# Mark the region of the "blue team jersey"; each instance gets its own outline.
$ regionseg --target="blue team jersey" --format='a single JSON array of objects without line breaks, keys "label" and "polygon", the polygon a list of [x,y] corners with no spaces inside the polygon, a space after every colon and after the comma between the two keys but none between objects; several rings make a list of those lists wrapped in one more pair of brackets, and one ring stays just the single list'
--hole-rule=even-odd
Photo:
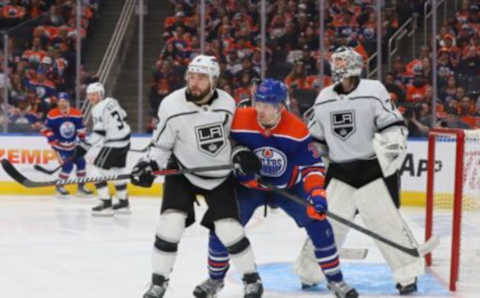
[{"label": "blue team jersey", "polygon": [[291,187],[310,174],[321,172],[323,176],[323,166],[319,152],[310,134],[306,125],[297,117],[285,109],[282,112],[281,119],[277,126],[270,130],[266,130],[258,124],[257,118],[257,114],[254,108],[237,108],[232,125],[231,134],[232,139],[240,145],[246,146],[256,154],[262,163],[260,174],[264,180],[281,188]]},{"label": "blue team jersey", "polygon": [[83,118],[81,112],[74,108],[70,108],[67,114],[62,114],[58,108],[55,108],[50,111],[47,116],[42,133],[44,135],[48,138],[48,142],[52,145],[54,149],[64,151],[70,151],[75,148],[77,141],[77,137],[81,139],[85,138],[86,130],[83,122]]}]

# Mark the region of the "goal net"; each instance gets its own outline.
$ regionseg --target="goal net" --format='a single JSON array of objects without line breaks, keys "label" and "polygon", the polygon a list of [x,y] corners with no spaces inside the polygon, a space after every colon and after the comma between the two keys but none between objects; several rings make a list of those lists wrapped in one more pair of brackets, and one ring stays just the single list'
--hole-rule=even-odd
[{"label": "goal net", "polygon": [[[480,130],[444,129],[432,129],[429,135],[428,150],[427,183],[426,222],[426,240],[433,234],[441,237],[441,247],[426,257],[427,266],[431,266],[440,276],[448,280],[450,290],[454,291],[458,288],[475,287],[480,276]],[[438,252],[438,251],[449,252],[448,254]]]}]

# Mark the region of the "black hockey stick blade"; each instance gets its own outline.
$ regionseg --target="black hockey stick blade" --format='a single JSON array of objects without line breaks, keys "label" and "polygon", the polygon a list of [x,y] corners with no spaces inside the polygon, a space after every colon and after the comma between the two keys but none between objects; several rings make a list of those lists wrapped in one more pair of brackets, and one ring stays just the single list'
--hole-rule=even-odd
[{"label": "black hockey stick blade", "polygon": [[35,164],[34,167],[34,169],[49,175],[53,174],[59,170],[62,166],[63,165],[60,165],[55,168],[50,170],[41,166],[37,164]]},{"label": "black hockey stick blade", "polygon": [[[417,248],[406,247],[388,239],[374,232],[356,224],[353,222],[333,213],[329,211],[326,211],[326,216],[330,218],[377,240],[385,244],[395,248],[405,253],[415,257],[421,257],[427,252],[423,251],[419,251],[424,247],[429,247],[426,250],[430,251],[438,245],[438,237],[433,237],[423,245]],[[307,201],[273,185],[264,181],[260,181],[261,184],[271,189],[270,190],[283,196],[306,207],[310,205]]]},{"label": "black hockey stick blade", "polygon": [[1,163],[3,168],[8,175],[16,181],[21,184],[28,187],[36,187],[34,186],[29,185],[30,180],[24,176],[10,163],[8,159],[2,159]]}]

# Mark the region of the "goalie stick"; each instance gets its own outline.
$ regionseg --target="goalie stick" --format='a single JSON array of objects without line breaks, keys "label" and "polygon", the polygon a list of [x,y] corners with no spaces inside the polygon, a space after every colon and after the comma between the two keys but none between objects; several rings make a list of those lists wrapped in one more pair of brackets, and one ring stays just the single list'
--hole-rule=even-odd
[{"label": "goalie stick", "polygon": [[[3,168],[7,173],[10,176],[16,181],[26,187],[35,188],[35,187],[56,186],[74,184],[93,182],[93,183],[105,181],[110,181],[130,179],[131,174],[115,174],[104,176],[91,177],[71,178],[65,180],[59,179],[48,181],[34,181],[29,179],[22,174],[10,163],[8,159],[2,159],[1,163]],[[234,165],[230,164],[226,165],[222,165],[216,166],[178,169],[165,169],[153,172],[153,175],[158,176],[173,175],[219,170],[234,169]]]},{"label": "goalie stick", "polygon": [[[388,239],[374,232],[356,224],[348,220],[329,211],[325,211],[326,215],[330,218],[345,225],[354,229],[379,241],[385,244],[395,248],[405,253],[415,257],[421,257],[427,254],[437,247],[439,244],[440,239],[436,236],[431,237],[428,241],[416,248],[406,247]],[[281,195],[291,200],[307,207],[311,204],[301,198],[286,191],[278,188],[274,185],[261,180],[260,183],[265,186],[271,189],[271,191]]]}]

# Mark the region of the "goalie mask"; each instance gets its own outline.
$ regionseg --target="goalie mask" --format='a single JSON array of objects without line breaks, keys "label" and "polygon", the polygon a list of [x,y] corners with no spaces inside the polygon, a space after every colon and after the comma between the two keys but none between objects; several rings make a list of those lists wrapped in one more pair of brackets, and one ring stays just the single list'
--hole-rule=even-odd
[{"label": "goalie mask", "polygon": [[332,80],[336,83],[342,82],[345,78],[354,77],[359,77],[361,74],[363,66],[363,60],[362,56],[353,49],[349,47],[342,46],[335,50],[331,57]]}]

